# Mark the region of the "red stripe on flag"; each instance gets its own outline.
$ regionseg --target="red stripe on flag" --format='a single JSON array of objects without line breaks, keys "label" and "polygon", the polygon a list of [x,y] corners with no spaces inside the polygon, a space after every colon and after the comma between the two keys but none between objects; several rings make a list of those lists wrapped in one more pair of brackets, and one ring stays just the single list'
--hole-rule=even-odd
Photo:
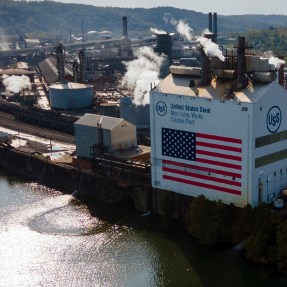
[{"label": "red stripe on flag", "polygon": [[241,170],[241,166],[239,165],[228,163],[217,161],[204,159],[200,158],[196,158],[196,162],[205,163],[205,164],[209,164],[217,166],[225,167],[234,169],[239,170]]},{"label": "red stripe on flag", "polygon": [[190,169],[207,172],[207,173],[211,173],[223,175],[237,178],[241,178],[242,177],[241,174],[227,171],[215,169],[199,166],[187,164],[186,163],[176,162],[168,160],[163,160],[163,164],[171,165],[180,167]]},{"label": "red stripe on flag", "polygon": [[241,183],[239,182],[223,179],[200,174],[190,172],[179,170],[166,167],[163,167],[163,171],[168,172],[175,174],[181,174],[179,175],[189,176],[195,178],[207,180],[209,181],[221,183],[235,186],[240,187],[241,187]]},{"label": "red stripe on flag", "polygon": [[241,153],[242,151],[242,149],[240,148],[229,146],[222,145],[209,143],[208,142],[204,142],[196,141],[196,146],[206,147],[210,148],[226,150],[227,151],[231,151]]},{"label": "red stripe on flag", "polygon": [[[231,160],[237,161],[241,161],[241,157],[237,156],[229,155],[230,154],[225,154],[213,152],[202,150],[200,150],[196,149],[196,155],[201,154],[199,155],[204,155],[213,157],[217,157]],[[197,159],[196,160],[197,162]]]},{"label": "red stripe on flag", "polygon": [[242,140],[240,139],[231,138],[227,137],[212,135],[204,134],[200,133],[196,133],[196,138],[201,138],[215,140],[225,142],[235,143],[238,144],[242,144]]},{"label": "red stripe on flag", "polygon": [[174,176],[163,175],[163,177],[164,179],[178,182],[190,185],[192,185],[209,189],[217,190],[218,191],[232,194],[237,195],[241,195],[241,191],[239,190],[235,190],[223,187],[207,184],[200,182],[196,182],[194,181],[181,178],[173,177]]}]

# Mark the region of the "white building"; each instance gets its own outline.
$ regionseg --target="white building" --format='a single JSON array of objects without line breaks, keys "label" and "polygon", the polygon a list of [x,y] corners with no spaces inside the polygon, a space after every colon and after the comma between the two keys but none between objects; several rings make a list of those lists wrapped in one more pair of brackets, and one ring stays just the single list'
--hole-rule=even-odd
[{"label": "white building", "polygon": [[136,134],[136,130],[135,126],[126,121],[121,118],[116,118],[87,113],[77,121],[76,121],[74,125],[76,144],[76,152],[78,157],[82,158],[91,159],[91,147],[95,145],[102,147],[105,152],[109,153],[117,150],[126,149],[137,145]]},{"label": "white building", "polygon": [[[194,76],[198,74],[198,68],[190,68],[188,73],[185,67],[184,72],[179,68],[172,67],[172,72],[151,91],[150,107],[151,119],[151,138],[152,186],[159,189],[168,190],[178,193],[193,196],[203,195],[210,200],[220,200],[228,204],[232,203],[243,208],[248,203],[255,206],[262,202],[272,202],[287,185],[287,91],[273,79],[276,74],[275,66],[267,65],[258,72],[248,73],[250,79],[240,88],[236,88],[237,80],[233,75],[229,80],[214,76],[209,84],[204,86],[200,84],[202,78]],[[252,68],[252,61],[257,63],[255,68],[264,65],[265,59],[255,60],[244,56],[247,62],[245,72]],[[222,74],[235,75],[230,71],[222,71]]]}]

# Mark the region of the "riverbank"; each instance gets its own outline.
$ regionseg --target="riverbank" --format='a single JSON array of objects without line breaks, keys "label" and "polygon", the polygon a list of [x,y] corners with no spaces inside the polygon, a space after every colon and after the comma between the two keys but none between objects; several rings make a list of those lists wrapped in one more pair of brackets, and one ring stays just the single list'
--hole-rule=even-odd
[{"label": "riverbank", "polygon": [[136,211],[149,211],[154,212],[160,215],[165,215],[169,218],[182,219],[192,198],[167,191],[153,189],[149,180],[142,180],[131,174],[124,174],[102,175],[94,173],[84,169],[61,163],[54,162],[40,155],[22,151],[8,146],[0,146],[0,167],[19,175],[39,182],[49,187],[57,189],[70,194],[76,190],[82,196],[112,204],[132,200]]},{"label": "riverbank", "polygon": [[29,153],[7,146],[0,146],[0,167],[15,174],[38,182],[46,186],[71,194],[76,191],[80,197],[93,201],[98,201],[110,204],[116,204],[131,201],[136,211],[161,215],[165,226],[175,223],[183,223],[186,231],[201,243],[207,245],[220,244],[235,245],[241,242],[245,242],[242,252],[252,261],[265,265],[276,266],[278,270],[284,273],[287,272],[287,251],[285,244],[287,237],[287,220],[285,215],[274,213],[270,208],[263,206],[253,209],[249,206],[242,209],[231,206],[227,206],[219,202],[211,202],[202,197],[194,198],[181,195],[173,192],[153,189],[149,181],[141,181],[132,174],[101,175],[79,168],[65,164],[56,163],[40,155]]}]

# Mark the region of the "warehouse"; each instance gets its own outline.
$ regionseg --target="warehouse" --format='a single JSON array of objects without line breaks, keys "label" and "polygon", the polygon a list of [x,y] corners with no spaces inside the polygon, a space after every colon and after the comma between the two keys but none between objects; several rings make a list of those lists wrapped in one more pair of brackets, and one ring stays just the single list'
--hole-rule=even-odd
[{"label": "warehouse", "polygon": [[135,126],[126,121],[121,118],[116,118],[87,113],[75,122],[74,126],[76,143],[76,147],[77,157],[81,158],[92,159],[91,148],[96,145],[99,149],[99,153],[102,152],[110,153],[117,150],[121,150],[136,146],[137,146],[136,135],[136,130]]},{"label": "warehouse", "polygon": [[[242,207],[248,204],[255,206],[262,202],[272,203],[287,185],[287,92],[275,79],[279,69],[270,63],[270,59],[245,54],[245,39],[240,38],[237,49],[237,57],[226,60],[224,64],[213,64],[219,61],[210,58],[206,61],[202,60],[202,68],[188,68],[189,72],[178,67],[171,67],[171,73],[151,91],[150,108],[152,164],[152,186],[158,189],[167,190],[186,195],[195,196],[202,195],[211,200],[220,200],[226,203]],[[226,64],[237,62],[236,69],[226,69]]]}]

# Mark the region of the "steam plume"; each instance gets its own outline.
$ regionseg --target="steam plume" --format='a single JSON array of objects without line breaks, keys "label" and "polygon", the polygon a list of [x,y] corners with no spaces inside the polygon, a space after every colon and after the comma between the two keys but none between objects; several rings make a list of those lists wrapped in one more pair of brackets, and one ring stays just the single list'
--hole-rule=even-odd
[{"label": "steam plume", "polygon": [[127,69],[127,71],[122,80],[122,86],[132,90],[134,94],[134,98],[133,103],[137,105],[145,105],[149,103],[149,96],[150,84],[153,83],[157,84],[159,81],[159,74],[161,65],[164,59],[164,56],[156,54],[151,47],[142,47],[137,50],[135,56],[138,58],[130,62],[124,62]]},{"label": "steam plume", "polygon": [[221,61],[225,61],[225,57],[223,56],[222,52],[217,44],[213,42],[209,39],[202,36],[201,36],[196,40],[199,42],[203,49],[206,55],[212,57],[218,57]]},{"label": "steam plume", "polygon": [[275,69],[279,69],[281,65],[285,64],[285,61],[280,59],[276,57],[273,57],[273,56],[269,58],[269,64],[276,66],[275,67]]},{"label": "steam plume", "polygon": [[188,41],[191,41],[193,37],[193,29],[186,23],[182,20],[180,20],[177,25],[176,28],[178,32],[179,33],[184,36],[185,36]]},{"label": "steam plume", "polygon": [[31,86],[30,79],[29,77],[25,75],[19,76],[11,75],[13,76],[3,75],[3,83],[6,89],[6,91],[16,93],[20,93],[22,90],[27,89],[31,90]]},{"label": "steam plume", "polygon": [[154,28],[150,28],[150,31],[155,34],[157,35],[160,34],[167,34],[167,32],[161,29]]},{"label": "steam plume", "polygon": [[172,17],[171,13],[167,12],[165,12],[164,15],[163,19],[166,25],[170,22],[170,18]]},{"label": "steam plume", "polygon": [[7,38],[3,30],[4,29],[0,29],[0,51],[6,50],[10,50],[9,44],[7,42]]}]

